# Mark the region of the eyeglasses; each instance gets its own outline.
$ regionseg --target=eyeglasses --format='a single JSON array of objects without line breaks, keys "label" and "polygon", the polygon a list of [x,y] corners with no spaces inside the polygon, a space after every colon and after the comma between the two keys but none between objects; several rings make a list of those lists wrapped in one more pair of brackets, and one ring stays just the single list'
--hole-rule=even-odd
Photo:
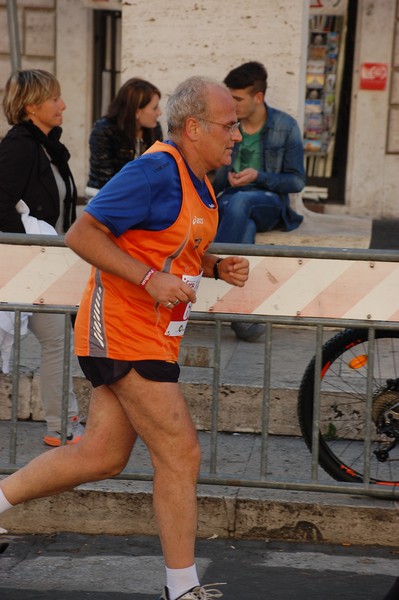
[{"label": "eyeglasses", "polygon": [[241,122],[236,122],[232,124],[224,124],[205,119],[199,119],[201,120],[205,122],[206,122],[219,125],[223,127],[225,131],[228,131],[231,135],[239,129],[240,123]]}]

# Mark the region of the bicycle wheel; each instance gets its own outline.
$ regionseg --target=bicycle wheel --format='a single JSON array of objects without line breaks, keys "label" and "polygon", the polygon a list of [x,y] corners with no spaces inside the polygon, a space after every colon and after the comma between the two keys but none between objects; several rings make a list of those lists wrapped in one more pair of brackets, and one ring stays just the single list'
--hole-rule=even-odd
[{"label": "bicycle wheel", "polygon": [[[362,482],[364,477],[364,445],[368,360],[368,330],[348,329],[338,334],[323,345],[321,378],[320,409],[319,464],[330,475],[337,480],[349,482]],[[372,483],[387,485],[399,484],[399,331],[376,331],[373,382],[373,395],[371,429],[370,478]],[[311,451],[312,444],[315,356],[307,367],[300,386],[298,400],[298,417],[304,440]]]}]

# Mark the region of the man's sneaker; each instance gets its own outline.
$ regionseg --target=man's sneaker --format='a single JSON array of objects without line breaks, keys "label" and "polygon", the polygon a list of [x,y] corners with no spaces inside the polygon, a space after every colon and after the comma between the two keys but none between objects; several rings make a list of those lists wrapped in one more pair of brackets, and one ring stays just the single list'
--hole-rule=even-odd
[{"label": "man's sneaker", "polygon": [[[70,418],[69,417],[67,429],[66,444],[74,444],[78,443],[82,436],[84,432],[84,427],[80,424],[78,415]],[[51,446],[61,446],[61,432],[47,430],[47,435],[43,438],[44,444]]]},{"label": "man's sneaker", "polygon": [[7,549],[9,545],[8,543],[0,543],[0,554],[4,553]]},{"label": "man's sneaker", "polygon": [[263,335],[264,335],[266,328],[264,324],[258,323],[240,322],[236,321],[231,323],[231,327],[235,333],[238,338],[244,341],[251,342],[255,341]]},{"label": "man's sneaker", "polygon": [[[211,586],[226,585],[223,583],[216,583],[214,584],[207,584],[203,586],[197,586],[186,592],[182,595],[175,600],[210,600],[222,597],[223,593],[219,590]],[[162,594],[159,598],[159,600],[170,600],[170,599],[167,587],[165,587]]]}]

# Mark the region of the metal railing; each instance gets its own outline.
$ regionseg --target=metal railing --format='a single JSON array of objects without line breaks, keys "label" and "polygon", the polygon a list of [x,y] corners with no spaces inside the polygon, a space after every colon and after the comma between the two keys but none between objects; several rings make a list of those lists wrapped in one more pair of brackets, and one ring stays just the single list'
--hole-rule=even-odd
[{"label": "metal railing", "polygon": [[[227,486],[325,492],[344,494],[352,493],[390,499],[399,497],[398,486],[374,486],[366,476],[364,482],[357,484],[331,481],[331,483],[320,482],[318,465],[320,377],[315,376],[314,387],[315,391],[314,432],[309,476],[299,480],[293,475],[279,479],[268,477],[269,444],[270,440],[269,425],[271,360],[273,355],[272,330],[274,326],[301,327],[310,328],[316,331],[315,352],[315,374],[321,371],[323,333],[325,328],[367,328],[369,332],[369,349],[370,355],[366,407],[366,431],[370,432],[371,422],[370,405],[372,401],[371,379],[373,364],[373,355],[376,330],[399,330],[399,323],[353,319],[300,317],[211,313],[201,313],[193,311],[189,319],[198,323],[205,322],[213,324],[214,344],[210,439],[209,472],[201,472],[198,483]],[[263,323],[267,326],[264,342],[263,381],[261,429],[260,467],[258,477],[234,476],[221,473],[218,464],[218,442],[220,434],[218,430],[219,401],[221,386],[222,323],[233,321]],[[15,311],[15,342],[13,351],[12,390],[12,410],[10,422],[10,439],[9,464],[0,465],[0,474],[11,473],[21,466],[17,460],[19,374],[20,354],[20,329],[22,312],[51,312],[65,314],[65,363],[63,385],[63,412],[64,420],[63,431],[64,441],[66,433],[68,376],[71,368],[70,359],[70,317],[78,311],[74,306],[43,306],[9,303],[0,305],[0,310]],[[252,246],[215,244],[210,250],[218,254],[261,256],[342,259],[365,261],[399,262],[399,252],[385,251],[314,248],[303,248],[268,246]],[[62,238],[55,239],[48,236],[17,236],[7,234],[0,236],[0,243],[32,245],[63,245]],[[123,472],[116,478],[124,480],[152,481],[152,472],[151,471]],[[365,473],[369,473],[368,452],[370,445],[370,434],[364,439],[366,460]]]}]

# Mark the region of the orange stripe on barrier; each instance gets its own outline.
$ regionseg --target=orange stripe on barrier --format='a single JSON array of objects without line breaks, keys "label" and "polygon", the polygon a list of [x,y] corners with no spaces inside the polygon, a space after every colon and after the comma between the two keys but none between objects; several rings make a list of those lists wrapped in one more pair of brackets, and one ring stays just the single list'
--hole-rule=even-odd
[{"label": "orange stripe on barrier", "polygon": [[[300,267],[297,259],[290,258],[286,259],[282,259],[268,258],[263,258],[260,263],[251,269],[249,278],[244,288],[232,288],[212,305],[209,310],[213,312],[222,312],[249,314],[254,313],[259,306],[267,298],[278,290],[297,272]],[[301,261],[301,265],[306,264],[307,260]]]},{"label": "orange stripe on barrier", "polygon": [[390,321],[399,322],[399,309],[391,315],[388,320]]},{"label": "orange stripe on barrier", "polygon": [[325,317],[341,317],[347,312],[359,301],[371,291],[375,286],[383,281],[392,272],[392,263],[373,263],[373,267],[367,262],[359,262],[350,265],[349,269],[337,278],[320,293],[308,304],[301,309],[301,316],[312,316],[315,314],[321,314]]},{"label": "orange stripe on barrier", "polygon": [[73,306],[78,306],[80,303],[82,292],[87,281],[91,269],[90,265],[82,260],[79,260],[64,273],[61,278],[45,289],[41,295],[34,300],[34,304],[59,304],[62,297],[62,304]]},{"label": "orange stripe on barrier", "polygon": [[26,246],[1,245],[0,248],[1,254],[0,283],[0,287],[2,287],[15,276],[15,274],[22,270],[30,260],[41,253],[42,251],[41,247],[37,246],[25,247]]}]

